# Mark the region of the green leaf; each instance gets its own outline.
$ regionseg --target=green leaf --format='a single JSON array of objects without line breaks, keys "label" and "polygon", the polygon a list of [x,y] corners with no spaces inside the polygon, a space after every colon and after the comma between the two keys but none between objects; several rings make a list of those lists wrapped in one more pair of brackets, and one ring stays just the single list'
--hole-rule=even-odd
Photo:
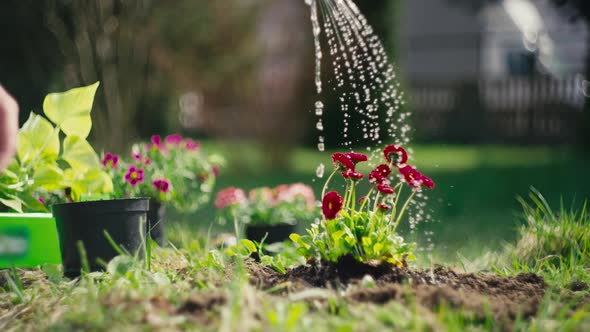
[{"label": "green leaf", "polygon": [[72,190],[72,194],[75,200],[79,200],[83,195],[91,195],[103,193],[109,193],[113,191],[113,186],[111,178],[105,173],[97,169],[91,169],[81,175],[75,176],[71,185]]},{"label": "green leaf", "polygon": [[342,236],[343,236],[347,233],[343,230],[342,230],[332,233],[332,238],[334,242],[338,242]]},{"label": "green leaf", "polygon": [[36,187],[41,187],[50,191],[64,188],[63,182],[64,178],[64,174],[63,170],[56,165],[45,165],[37,169],[36,169],[33,175],[33,180]]},{"label": "green leaf", "polygon": [[62,273],[59,268],[59,265],[55,264],[46,264],[48,263],[44,264],[43,263],[42,270],[50,281],[53,283],[57,283],[61,281],[62,281]]},{"label": "green leaf", "polygon": [[54,128],[51,123],[41,116],[30,112],[29,118],[18,132],[17,156],[23,165],[31,161],[35,158],[39,157],[43,160],[56,160],[59,154],[60,146],[59,137],[57,132],[54,132]]},{"label": "green leaf", "polygon": [[13,197],[9,199],[1,198],[0,196],[0,204],[1,204],[19,213],[23,212],[22,208],[23,204],[22,200],[19,199],[15,197]]},{"label": "green leaf", "polygon": [[43,105],[45,115],[63,131],[68,136],[72,135],[87,138],[90,132],[92,124],[90,115],[96,91],[100,83],[98,82],[88,86],[76,88],[65,92],[48,94],[45,98]]},{"label": "green leaf", "polygon": [[114,258],[108,263],[107,268],[107,272],[114,276],[122,276],[132,269],[135,263],[132,257],[125,255],[119,255]]},{"label": "green leaf", "polygon": [[251,241],[246,239],[242,239],[240,242],[244,247],[252,253],[257,251],[256,245]]},{"label": "green leaf", "polygon": [[62,158],[64,160],[76,171],[82,172],[88,169],[100,167],[99,159],[97,154],[90,144],[83,138],[76,136],[69,136],[64,139],[64,144]]}]

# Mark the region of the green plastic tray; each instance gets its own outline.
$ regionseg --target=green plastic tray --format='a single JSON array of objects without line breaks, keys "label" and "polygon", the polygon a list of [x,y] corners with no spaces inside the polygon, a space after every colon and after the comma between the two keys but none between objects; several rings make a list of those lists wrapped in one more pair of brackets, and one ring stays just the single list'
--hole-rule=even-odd
[{"label": "green plastic tray", "polygon": [[9,268],[13,266],[21,268],[30,268],[42,265],[46,263],[53,264],[61,264],[61,259],[58,236],[55,221],[51,214],[39,213],[26,213],[22,214],[10,213],[0,213],[0,268]]}]

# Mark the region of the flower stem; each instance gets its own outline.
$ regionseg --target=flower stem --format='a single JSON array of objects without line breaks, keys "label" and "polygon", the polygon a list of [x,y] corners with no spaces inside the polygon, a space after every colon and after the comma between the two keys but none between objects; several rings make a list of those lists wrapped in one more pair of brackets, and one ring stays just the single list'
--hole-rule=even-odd
[{"label": "flower stem", "polygon": [[365,200],[363,201],[359,210],[359,212],[363,212],[362,211],[367,203],[369,200],[370,202],[370,196],[374,188],[375,187],[371,187],[371,188],[365,197]]},{"label": "flower stem", "polygon": [[324,199],[323,198],[328,187],[328,185],[333,177],[338,171],[338,169],[335,169],[330,175],[326,181],[322,190],[322,195],[320,199]]},{"label": "flower stem", "polygon": [[395,233],[396,230],[399,225],[404,214],[406,210],[413,198],[417,192],[415,189],[406,201],[404,205],[400,211],[400,213],[395,223],[395,225],[392,231],[392,233]]}]

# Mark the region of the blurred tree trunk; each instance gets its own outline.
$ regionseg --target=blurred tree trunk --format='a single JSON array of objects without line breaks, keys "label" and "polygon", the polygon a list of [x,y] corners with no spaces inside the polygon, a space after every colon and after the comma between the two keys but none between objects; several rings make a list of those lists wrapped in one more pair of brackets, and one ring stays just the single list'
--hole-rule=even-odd
[{"label": "blurred tree trunk", "polygon": [[68,88],[90,84],[97,81],[101,83],[92,114],[94,127],[93,132],[94,141],[97,146],[115,151],[122,151],[134,136],[137,129],[134,122],[135,116],[150,87],[158,84],[156,79],[150,76],[150,53],[152,33],[147,23],[151,8],[151,0],[100,0],[70,1],[54,0],[49,2],[47,19],[50,29],[56,37],[66,60],[66,68],[64,80]]},{"label": "blurred tree trunk", "polygon": [[310,30],[309,9],[303,1],[281,0],[276,0],[269,3],[259,16],[258,30],[258,37],[261,50],[257,79],[258,89],[254,112],[256,136],[262,141],[266,152],[268,167],[288,169],[292,147],[303,138],[308,128],[306,119],[312,103],[306,103],[304,96],[309,95],[311,82],[310,78],[313,71],[312,62],[308,60],[312,52],[311,44],[309,38],[311,34]]}]

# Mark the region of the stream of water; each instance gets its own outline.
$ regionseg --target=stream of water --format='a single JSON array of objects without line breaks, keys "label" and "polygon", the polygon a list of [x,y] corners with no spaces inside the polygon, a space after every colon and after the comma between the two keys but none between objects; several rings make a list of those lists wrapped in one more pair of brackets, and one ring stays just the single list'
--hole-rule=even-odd
[{"label": "stream of water", "polygon": [[[343,122],[341,143],[346,150],[358,145],[358,141],[353,141],[354,137],[362,137],[366,145],[366,153],[370,156],[369,163],[372,168],[382,161],[381,148],[389,144],[408,146],[410,142],[409,136],[411,128],[408,122],[409,113],[403,110],[404,94],[396,77],[396,70],[388,58],[384,46],[354,2],[350,0],[305,0],[310,7],[315,53],[315,84],[318,100],[315,104],[316,128],[318,132],[317,147],[319,151],[325,151],[324,117],[325,111],[322,99],[326,89],[332,89],[338,98],[338,106]],[[413,229],[420,222],[431,218],[425,212],[427,198],[424,193],[419,193],[413,204],[409,226]],[[322,65],[328,63],[333,70],[326,84],[323,84]],[[324,177],[325,166],[321,163],[316,170],[316,175],[320,178]],[[350,121],[354,113],[356,121]],[[411,161],[412,150],[408,149]],[[322,45],[324,45],[327,53],[323,52]]]}]

